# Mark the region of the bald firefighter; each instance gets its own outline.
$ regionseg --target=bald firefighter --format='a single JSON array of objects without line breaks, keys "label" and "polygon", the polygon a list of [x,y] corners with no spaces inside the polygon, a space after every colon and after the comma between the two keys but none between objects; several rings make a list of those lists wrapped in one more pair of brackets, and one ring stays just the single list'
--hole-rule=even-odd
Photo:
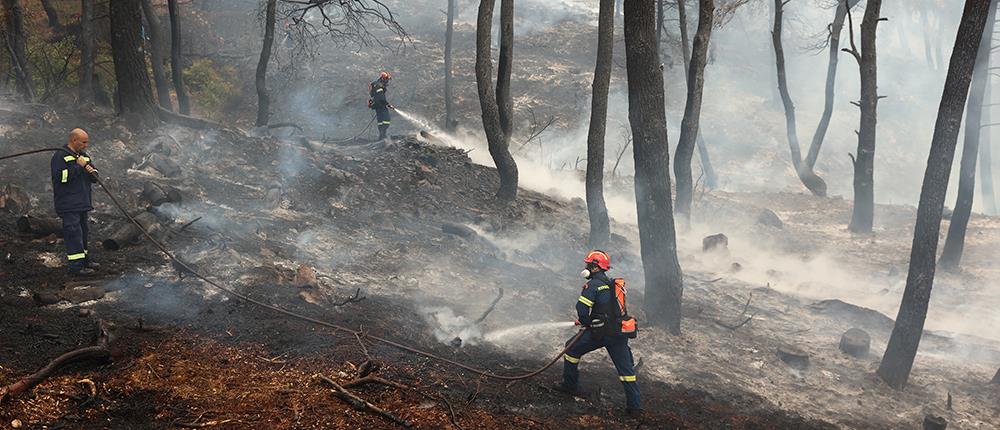
[{"label": "bald firefighter", "polygon": [[605,348],[613,362],[624,388],[626,399],[626,412],[630,415],[638,415],[642,412],[639,388],[637,382],[632,353],[628,342],[629,338],[636,338],[636,320],[628,315],[625,297],[625,289],[624,280],[620,278],[614,279],[608,277],[607,272],[610,268],[610,257],[605,251],[595,250],[588,253],[584,260],[586,267],[582,274],[587,281],[576,304],[578,319],[577,323],[585,328],[585,333],[564,355],[563,383],[558,387],[563,392],[576,393],[579,387],[579,363],[584,355],[600,348]]},{"label": "bald firefighter", "polygon": [[92,188],[97,170],[93,165],[90,158],[85,151],[89,144],[89,137],[86,131],[78,128],[70,132],[67,144],[62,147],[63,151],[55,152],[50,163],[55,211],[62,220],[63,228],[63,236],[67,254],[68,267],[72,275],[91,275],[100,265],[90,259],[87,248],[89,212],[93,210],[91,198]]}]

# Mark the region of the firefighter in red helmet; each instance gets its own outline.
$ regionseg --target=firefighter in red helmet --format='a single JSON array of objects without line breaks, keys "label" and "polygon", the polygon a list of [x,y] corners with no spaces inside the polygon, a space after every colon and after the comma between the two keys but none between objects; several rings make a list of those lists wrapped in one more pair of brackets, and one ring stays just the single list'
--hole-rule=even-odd
[{"label": "firefighter in red helmet", "polygon": [[585,354],[603,347],[610,355],[624,388],[626,399],[626,412],[633,416],[641,413],[640,393],[636,378],[632,353],[628,343],[628,338],[634,338],[636,334],[635,319],[628,315],[625,299],[624,279],[612,279],[606,274],[610,267],[610,257],[605,251],[593,250],[586,255],[584,262],[586,266],[581,274],[587,281],[576,304],[579,324],[586,328],[586,332],[564,355],[563,381],[559,389],[566,392],[576,393],[579,388],[579,376],[578,365]]},{"label": "firefighter in red helmet", "polygon": [[370,93],[369,107],[375,110],[377,123],[379,134],[379,140],[384,140],[387,136],[387,131],[391,123],[391,118],[389,110],[394,108],[387,100],[387,96],[388,84],[391,79],[391,75],[388,72],[384,71],[379,74],[379,78],[369,85]]}]

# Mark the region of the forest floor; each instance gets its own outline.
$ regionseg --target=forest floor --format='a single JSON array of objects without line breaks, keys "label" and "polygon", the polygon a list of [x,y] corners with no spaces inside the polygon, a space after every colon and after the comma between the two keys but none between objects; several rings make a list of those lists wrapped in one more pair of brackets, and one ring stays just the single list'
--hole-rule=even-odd
[{"label": "forest floor", "polygon": [[[684,334],[677,338],[646,328],[633,343],[647,415],[638,420],[622,414],[623,395],[610,361],[600,351],[587,356],[581,370],[589,392],[577,398],[554,391],[561,364],[533,379],[511,384],[485,379],[445,364],[286,317],[228,296],[179,272],[145,240],[115,252],[99,244],[127,221],[96,188],[91,253],[104,266],[92,283],[72,282],[64,273],[60,238],[19,233],[13,225],[22,213],[51,217],[51,193],[44,155],[8,161],[0,173],[4,185],[17,187],[31,197],[30,207],[0,215],[0,272],[0,384],[8,384],[44,366],[51,358],[94,341],[98,319],[113,323],[112,362],[73,364],[31,391],[0,403],[0,427],[17,421],[25,428],[392,428],[396,425],[368,412],[353,411],[318,376],[345,382],[353,379],[368,356],[380,364],[375,374],[411,388],[364,385],[351,391],[420,428],[914,428],[928,412],[946,417],[954,428],[987,428],[1000,420],[1000,389],[987,383],[1000,360],[994,313],[970,315],[997,302],[988,256],[1000,241],[1000,220],[975,217],[965,272],[943,276],[932,304],[932,320],[909,387],[900,394],[872,376],[891,325],[890,315],[901,291],[913,208],[879,207],[880,229],[874,236],[851,237],[842,226],[850,203],[795,194],[701,193],[696,206],[699,222],[681,231],[680,248],[686,288]],[[243,132],[194,130],[170,126],[134,133],[101,113],[53,112],[39,107],[7,104],[1,117],[7,152],[62,144],[67,129],[84,123],[91,132],[92,155],[112,189],[137,211],[151,205],[140,196],[147,183],[180,189],[184,201],[154,207],[162,225],[157,234],[179,255],[213,278],[250,296],[311,317],[359,329],[502,374],[519,374],[543,366],[572,334],[573,305],[582,281],[576,277],[586,238],[586,210],[581,201],[526,190],[509,206],[494,200],[495,171],[472,162],[465,151],[436,145],[416,136],[399,136],[389,144],[354,141],[330,146],[306,139],[246,136]],[[620,216],[611,247],[616,274],[630,280],[631,306],[642,322],[642,275],[635,224]],[[840,334],[849,327],[861,327],[872,335],[872,355],[856,360],[836,350]],[[776,348],[788,343],[811,354],[808,369],[793,369],[778,359]],[[720,231],[730,236],[728,249],[703,254],[700,238]],[[755,218],[766,207],[783,219],[782,227],[762,225]],[[480,325],[473,322],[492,303],[500,287],[504,297]],[[754,318],[736,330],[723,327],[750,315]],[[341,304],[359,289],[364,300]],[[455,225],[468,227],[461,235],[446,233]],[[947,394],[954,396],[952,411],[944,407]]]}]

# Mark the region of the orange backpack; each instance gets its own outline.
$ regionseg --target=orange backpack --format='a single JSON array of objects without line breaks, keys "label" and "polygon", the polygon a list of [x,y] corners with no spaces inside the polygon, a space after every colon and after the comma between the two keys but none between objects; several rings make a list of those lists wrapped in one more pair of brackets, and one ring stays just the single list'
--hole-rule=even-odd
[{"label": "orange backpack", "polygon": [[630,316],[627,310],[625,280],[622,278],[614,278],[612,287],[617,306],[612,306],[615,313],[614,323],[610,324],[612,333],[609,334],[623,336],[630,338],[637,338],[637,322],[634,317]]}]

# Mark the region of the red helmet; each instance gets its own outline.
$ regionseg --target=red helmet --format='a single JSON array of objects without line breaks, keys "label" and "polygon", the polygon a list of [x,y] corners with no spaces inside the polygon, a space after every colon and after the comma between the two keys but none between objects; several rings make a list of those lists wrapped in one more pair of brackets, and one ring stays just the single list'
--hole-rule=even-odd
[{"label": "red helmet", "polygon": [[606,271],[610,269],[610,256],[606,252],[599,250],[593,250],[588,253],[584,260],[585,263],[591,263],[596,265],[602,269]]},{"label": "red helmet", "polygon": [[391,75],[388,72],[384,71],[379,74],[379,79],[382,80],[387,81],[391,79]]}]

